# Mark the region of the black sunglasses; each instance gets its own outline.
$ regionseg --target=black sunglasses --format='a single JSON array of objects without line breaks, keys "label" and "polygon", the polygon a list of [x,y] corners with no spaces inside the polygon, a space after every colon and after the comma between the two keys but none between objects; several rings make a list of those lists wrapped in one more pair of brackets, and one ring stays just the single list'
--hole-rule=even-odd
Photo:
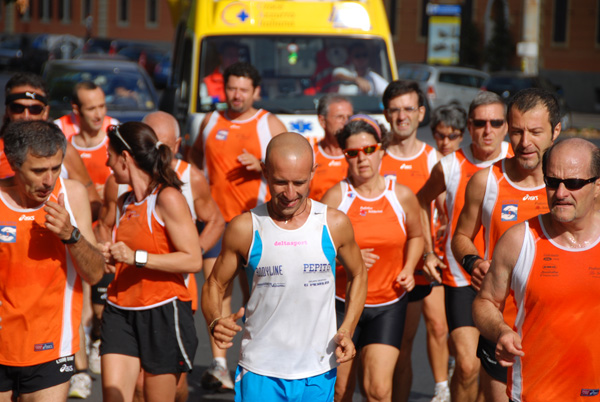
[{"label": "black sunglasses", "polygon": [[577,178],[561,179],[553,177],[544,176],[544,181],[547,188],[554,189],[558,189],[559,185],[563,183],[566,189],[572,191],[578,190],[588,184],[596,181],[599,177],[593,177],[589,179],[579,179]]},{"label": "black sunglasses", "polygon": [[31,115],[40,115],[44,110],[45,106],[41,105],[29,105],[29,106],[18,103],[9,103],[9,109],[11,113],[16,114],[20,114],[24,113],[25,109],[27,109]]},{"label": "black sunglasses", "polygon": [[445,135],[436,131],[432,133],[435,139],[440,140],[448,139],[451,141],[453,141],[461,137],[462,137],[463,134],[459,134],[455,133],[449,135]]},{"label": "black sunglasses", "polygon": [[379,149],[380,145],[381,144],[376,144],[374,145],[370,145],[360,148],[346,149],[343,151],[347,158],[356,158],[359,154],[359,152],[363,152],[366,156],[373,153]]},{"label": "black sunglasses", "polygon": [[490,123],[493,128],[500,128],[505,123],[504,119],[483,120],[477,119],[473,119],[472,121],[474,126],[478,128],[482,128],[486,126],[487,122],[491,122]]}]

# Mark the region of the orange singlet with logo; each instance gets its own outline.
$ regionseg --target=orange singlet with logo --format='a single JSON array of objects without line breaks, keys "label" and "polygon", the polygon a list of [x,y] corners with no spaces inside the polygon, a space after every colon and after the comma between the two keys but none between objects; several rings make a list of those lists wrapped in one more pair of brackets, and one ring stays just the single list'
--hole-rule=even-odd
[{"label": "orange singlet with logo", "polygon": [[[444,285],[455,287],[469,286],[471,282],[471,277],[454,257],[451,250],[452,235],[456,226],[461,211],[464,205],[464,199],[467,183],[474,173],[491,165],[500,160],[513,155],[509,143],[502,142],[500,155],[493,160],[485,161],[480,161],[474,158],[469,145],[443,157],[440,161],[443,170],[446,190],[446,208],[448,215],[447,235],[444,259],[447,269],[442,269],[442,277]],[[473,241],[478,250],[480,255],[484,255],[484,247],[483,230],[480,230]]]},{"label": "orange singlet with logo", "polygon": [[328,155],[321,147],[318,143],[313,148],[314,152],[315,162],[317,165],[313,178],[310,184],[310,190],[309,197],[315,200],[320,200],[328,190],[347,176],[348,165],[344,155],[336,156]]},{"label": "orange singlet with logo", "polygon": [[[424,142],[421,149],[415,156],[408,158],[403,158],[387,153],[384,156],[380,168],[380,174],[386,176],[395,176],[398,183],[400,183],[408,187],[416,194],[423,186],[429,177],[431,171],[437,162],[437,154],[435,149]],[[425,278],[423,270],[423,261],[421,258],[416,266],[414,276],[416,285],[430,285],[430,281]],[[432,234],[436,234],[434,220],[432,219]],[[434,204],[432,203],[432,216],[433,218]]]},{"label": "orange singlet with logo", "polygon": [[266,153],[266,148],[272,136],[268,124],[268,112],[262,109],[257,111],[255,115],[245,120],[229,120],[226,111],[213,112],[208,119],[208,123],[202,133],[204,150],[203,167],[210,185],[212,197],[218,205],[227,223],[236,216],[266,201],[268,192],[266,183],[260,171],[249,171],[238,160],[238,156],[246,152],[250,153],[260,160],[264,160]]},{"label": "orange singlet with logo", "polygon": [[[185,282],[185,275],[143,268],[123,263],[117,263],[115,277],[109,286],[107,292],[107,301],[120,309],[139,310],[150,309],[170,302],[175,299],[183,301],[192,301]],[[156,215],[155,207],[158,195],[158,187],[150,195],[140,202],[136,202],[133,192],[126,194],[123,207],[118,211],[117,223],[113,233],[114,242],[122,241],[133,250],[145,250],[150,254],[163,254],[176,252],[169,239],[164,224]]]},{"label": "orange singlet with logo", "polygon": [[524,356],[516,358],[514,364],[508,371],[508,396],[515,402],[541,401],[548,402],[577,401],[596,401],[600,399],[600,265],[600,237],[584,248],[567,248],[548,238],[540,216],[527,220],[523,244],[513,271],[510,286],[514,293],[518,311],[514,329],[521,337]]},{"label": "orange singlet with logo", "polygon": [[4,152],[4,143],[3,138],[0,138],[0,179],[14,176],[14,172],[10,166],[8,161]]},{"label": "orange singlet with logo", "polygon": [[[365,306],[370,307],[386,305],[396,302],[405,294],[405,290],[400,286],[396,280],[404,265],[404,250],[407,239],[405,224],[406,217],[403,209],[397,198],[395,191],[396,181],[389,175],[386,179],[386,190],[378,197],[370,199],[360,196],[348,181],[341,182],[343,198],[337,209],[345,213],[350,220],[354,229],[356,241],[360,248],[374,248],[373,253],[380,257],[368,271],[368,288]],[[343,266],[339,265],[336,268],[336,298],[345,301],[347,279]]]},{"label": "orange singlet with logo", "polygon": [[[0,333],[0,364],[10,366],[30,366],[44,363],[75,354],[79,349],[79,327],[82,309],[82,285],[66,245],[53,233],[45,227],[46,215],[43,204],[36,208],[28,209],[18,209],[11,205],[0,192],[0,258],[2,265],[0,272],[0,299],[3,303],[0,307],[1,326]],[[49,200],[56,202],[61,192],[65,194],[65,207],[70,214],[72,224],[76,226],[65,189],[63,179],[59,178]]]},{"label": "orange singlet with logo", "polygon": [[[79,133],[80,129],[78,119],[74,114],[75,113],[70,113],[61,117],[58,119],[54,120],[54,123],[58,125],[69,141],[69,139],[73,136]],[[106,132],[107,128],[111,125],[118,125],[119,121],[118,120],[108,116],[105,116],[103,120],[102,131]]]},{"label": "orange singlet with logo", "polygon": [[[504,164],[507,159],[503,159],[490,167],[486,188],[482,205],[481,219],[484,232],[485,250],[485,259],[491,259],[495,245],[504,232],[516,224],[549,211],[546,190],[544,185],[532,188],[526,188],[520,187],[509,179],[505,172]],[[504,311],[504,318],[507,323],[512,326],[516,317],[516,307],[512,291],[506,301]]]},{"label": "orange singlet with logo", "polygon": [[105,182],[112,172],[110,168],[106,165],[109,140],[108,136],[105,136],[104,140],[99,144],[93,147],[88,148],[79,146],[74,141],[77,135],[73,135],[69,140],[80,156],[96,189],[101,197],[103,198],[104,194],[103,190]]}]

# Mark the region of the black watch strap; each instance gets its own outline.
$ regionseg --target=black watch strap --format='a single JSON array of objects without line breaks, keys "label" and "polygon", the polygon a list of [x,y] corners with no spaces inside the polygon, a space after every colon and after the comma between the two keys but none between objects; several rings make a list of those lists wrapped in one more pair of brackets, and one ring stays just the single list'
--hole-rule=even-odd
[{"label": "black watch strap", "polygon": [[471,254],[469,254],[464,256],[461,262],[462,267],[470,274],[468,275],[472,275],[473,267],[474,263],[478,260],[482,259],[480,256]]},{"label": "black watch strap", "polygon": [[76,227],[74,227],[70,238],[66,240],[60,240],[65,244],[72,244],[76,243],[80,240],[81,236],[81,234],[78,228]]}]

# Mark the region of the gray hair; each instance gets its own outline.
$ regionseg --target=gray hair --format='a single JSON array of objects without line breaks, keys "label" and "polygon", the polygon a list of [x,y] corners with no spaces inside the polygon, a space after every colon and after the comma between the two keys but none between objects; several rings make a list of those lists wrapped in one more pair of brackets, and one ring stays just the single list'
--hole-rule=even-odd
[{"label": "gray hair", "polygon": [[471,103],[469,109],[468,114],[469,118],[471,118],[474,110],[478,107],[488,105],[499,104],[503,106],[504,110],[504,117],[507,113],[507,106],[503,99],[497,94],[493,92],[485,91],[480,91],[475,97]]},{"label": "gray hair", "polygon": [[331,105],[336,103],[345,102],[352,104],[349,98],[345,96],[333,93],[331,94],[327,94],[320,98],[318,103],[317,110],[317,114],[320,116],[327,116],[329,109]]},{"label": "gray hair", "polygon": [[430,127],[432,131],[441,123],[454,129],[464,133],[466,127],[467,117],[466,111],[459,105],[452,103],[447,105],[443,105],[435,109],[432,113]]},{"label": "gray hair", "polygon": [[3,136],[4,142],[4,151],[7,159],[12,168],[17,170],[25,162],[28,152],[37,157],[49,157],[53,156],[61,149],[64,157],[66,151],[67,141],[65,136],[58,126],[50,122],[42,121],[16,121],[8,124]]}]

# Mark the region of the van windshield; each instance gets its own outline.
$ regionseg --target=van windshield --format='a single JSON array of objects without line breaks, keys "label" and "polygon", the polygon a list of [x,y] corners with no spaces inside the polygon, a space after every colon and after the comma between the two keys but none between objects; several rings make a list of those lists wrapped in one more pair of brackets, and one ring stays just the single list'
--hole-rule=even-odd
[{"label": "van windshield", "polygon": [[314,114],[318,100],[324,93],[339,93],[351,97],[355,110],[367,113],[381,113],[383,108],[381,101],[381,94],[392,78],[387,50],[383,40],[376,38],[360,38],[328,36],[246,36],[225,36],[205,38],[201,44],[201,54],[199,70],[199,95],[197,112],[207,112],[211,110],[225,108],[222,72],[228,66],[238,61],[249,62],[257,68],[262,78],[260,98],[255,104],[274,113],[287,114]]}]

